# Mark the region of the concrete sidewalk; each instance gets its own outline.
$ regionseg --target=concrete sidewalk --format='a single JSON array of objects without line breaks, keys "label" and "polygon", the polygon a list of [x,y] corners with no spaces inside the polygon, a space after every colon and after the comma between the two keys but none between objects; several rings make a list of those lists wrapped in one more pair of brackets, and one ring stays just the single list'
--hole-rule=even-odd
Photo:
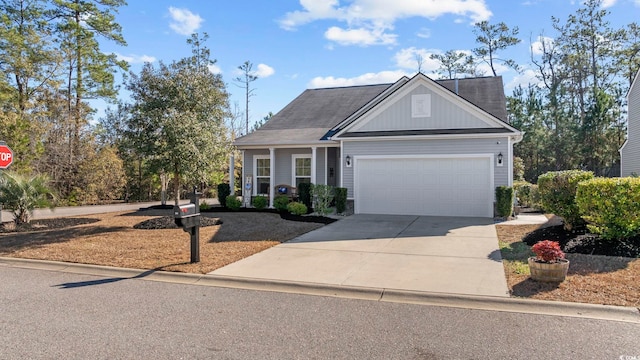
[{"label": "concrete sidewalk", "polygon": [[486,218],[464,218],[385,215],[354,215],[212,272],[211,274],[253,279],[264,279],[321,284],[474,295],[508,297],[508,292],[493,220]]}]

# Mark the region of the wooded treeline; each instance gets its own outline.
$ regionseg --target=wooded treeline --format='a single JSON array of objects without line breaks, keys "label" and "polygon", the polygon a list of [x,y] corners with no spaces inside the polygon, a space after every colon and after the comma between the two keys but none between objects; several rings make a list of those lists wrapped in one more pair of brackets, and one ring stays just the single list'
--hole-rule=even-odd
[{"label": "wooded treeline", "polygon": [[[169,64],[146,64],[139,74],[128,73],[124,85],[131,93],[131,100],[117,99],[119,88],[115,81],[118,73],[127,74],[128,64],[101,50],[101,44],[108,42],[127,45],[114,16],[126,3],[122,0],[1,0],[0,5],[0,65],[4,76],[0,77],[0,139],[12,146],[15,161],[10,169],[22,173],[47,174],[62,204],[94,203],[116,199],[135,200],[158,199],[160,190],[173,180],[173,194],[180,192],[185,184],[194,185],[221,182],[228,165],[226,160],[230,151],[232,131],[240,114],[233,115],[229,113],[228,95],[220,75],[213,74],[208,67],[215,63],[205,45],[206,35],[193,34],[187,41],[193,52]],[[102,99],[113,103],[102,119],[94,119],[95,111],[90,104],[91,99]]]},{"label": "wooded treeline", "polygon": [[[158,199],[160,191],[172,181],[174,194],[187,184],[216,184],[224,180],[233,137],[242,131],[242,113],[230,110],[226,86],[221,77],[210,72],[209,68],[214,62],[205,43],[206,35],[193,34],[188,42],[193,52],[170,63],[146,64],[139,73],[128,73],[124,85],[131,94],[131,99],[117,99],[119,88],[115,82],[118,73],[127,74],[128,64],[102,50],[100,45],[109,42],[127,45],[114,15],[126,4],[124,0],[0,0],[0,67],[4,76],[0,77],[0,138],[11,146],[16,156],[11,170],[48,175],[63,204],[93,203],[115,199],[137,200]],[[468,52],[453,50],[433,56],[442,66],[438,71],[442,77],[476,76],[484,75],[481,64],[488,66],[487,75],[499,74],[507,68],[534,71],[540,83],[518,88],[507,98],[511,124],[525,133],[523,141],[515,146],[515,155],[523,159],[525,179],[532,181],[548,170],[577,169],[593,170],[597,175],[610,175],[619,162],[618,150],[624,141],[626,129],[625,95],[640,65],[640,29],[636,23],[613,29],[608,21],[609,12],[601,7],[601,0],[587,0],[575,14],[549,19],[550,34],[543,32],[528,39],[521,38],[516,25],[477,23],[473,30],[478,47]],[[502,50],[527,41],[532,47],[530,64],[521,64],[500,57]],[[95,111],[90,104],[90,99],[102,99],[114,102],[102,119],[94,119]]]}]

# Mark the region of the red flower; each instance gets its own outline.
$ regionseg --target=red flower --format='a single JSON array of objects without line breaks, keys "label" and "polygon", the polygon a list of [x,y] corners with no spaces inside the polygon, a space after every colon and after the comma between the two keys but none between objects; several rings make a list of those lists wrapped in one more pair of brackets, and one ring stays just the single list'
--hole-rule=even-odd
[{"label": "red flower", "polygon": [[532,247],[532,251],[536,254],[537,260],[542,261],[549,263],[557,262],[560,259],[564,259],[566,254],[562,251],[558,242],[548,240],[544,240],[537,243]]}]

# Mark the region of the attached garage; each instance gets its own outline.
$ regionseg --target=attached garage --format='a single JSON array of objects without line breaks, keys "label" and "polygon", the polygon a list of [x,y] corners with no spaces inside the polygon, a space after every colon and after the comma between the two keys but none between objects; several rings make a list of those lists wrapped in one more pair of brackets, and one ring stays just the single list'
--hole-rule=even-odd
[{"label": "attached garage", "polygon": [[493,155],[489,154],[478,155],[388,156],[363,156],[354,158],[354,179],[355,213],[396,214],[440,216],[492,217],[494,193]]}]

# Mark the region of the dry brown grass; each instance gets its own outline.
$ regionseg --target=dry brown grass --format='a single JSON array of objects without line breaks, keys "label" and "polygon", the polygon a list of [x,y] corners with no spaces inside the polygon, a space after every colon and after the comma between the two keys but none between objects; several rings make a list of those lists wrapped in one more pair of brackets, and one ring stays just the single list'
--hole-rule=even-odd
[{"label": "dry brown grass", "polygon": [[512,296],[548,300],[614,305],[640,307],[640,259],[577,254],[566,254],[571,263],[568,275],[565,281],[559,284],[540,283],[530,279],[527,268],[515,258],[521,259],[527,255],[523,252],[529,248],[520,241],[526,234],[540,227],[540,225],[496,225],[499,241],[508,244],[507,251],[514,249],[514,255],[512,260],[504,259],[505,271],[508,285]]},{"label": "dry brown grass", "polygon": [[125,212],[82,216],[86,218],[97,218],[98,222],[68,228],[21,233],[0,234],[0,256],[60,261],[141,269],[149,269],[195,273],[206,273],[266,249],[323,225],[283,220],[276,214],[254,213],[221,213],[214,215],[223,221],[222,225],[200,228],[200,263],[190,264],[190,235],[181,229],[145,230],[136,230],[132,226],[150,218],[149,213],[144,212],[130,213]]}]

